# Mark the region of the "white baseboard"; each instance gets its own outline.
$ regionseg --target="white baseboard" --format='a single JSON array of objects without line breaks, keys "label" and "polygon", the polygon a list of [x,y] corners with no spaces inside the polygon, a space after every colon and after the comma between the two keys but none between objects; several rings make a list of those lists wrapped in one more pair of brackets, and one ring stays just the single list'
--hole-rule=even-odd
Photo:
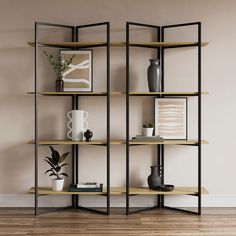
[{"label": "white baseboard", "polygon": [[[34,196],[27,194],[0,194],[0,207],[34,207]],[[211,194],[209,195],[202,196],[202,207],[236,207],[236,195],[213,195]],[[39,199],[39,206],[46,207],[62,207],[71,205],[71,200],[70,196],[40,196]],[[197,197],[189,196],[165,196],[165,204],[169,206],[178,207],[193,207],[197,206]],[[106,198],[101,196],[80,196],[80,205],[90,207],[104,207],[106,204]],[[130,198],[130,207],[147,207],[155,205],[156,201],[156,197],[152,196],[134,196]],[[111,207],[125,207],[125,197],[117,196],[111,196]]]}]

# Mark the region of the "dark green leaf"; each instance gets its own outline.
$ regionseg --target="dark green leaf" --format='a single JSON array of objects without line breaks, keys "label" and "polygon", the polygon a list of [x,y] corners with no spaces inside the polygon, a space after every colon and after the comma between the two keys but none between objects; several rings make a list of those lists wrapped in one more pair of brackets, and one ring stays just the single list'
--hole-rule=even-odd
[{"label": "dark green leaf", "polygon": [[49,157],[44,157],[47,158],[50,163],[54,165],[58,165],[57,164],[53,159]]},{"label": "dark green leaf", "polygon": [[46,159],[44,159],[54,170],[55,168],[55,166]]},{"label": "dark green leaf", "polygon": [[48,176],[58,176],[54,173],[52,173]]},{"label": "dark green leaf", "polygon": [[62,168],[64,166],[69,165],[65,163],[60,166]]},{"label": "dark green leaf", "polygon": [[47,170],[44,174],[46,174],[50,172],[55,173],[51,170],[53,169],[51,169]]},{"label": "dark green leaf", "polygon": [[69,176],[65,173],[64,173],[59,174],[67,177]]},{"label": "dark green leaf", "polygon": [[51,150],[52,154],[54,152],[54,148],[51,146],[49,146]]},{"label": "dark green leaf", "polygon": [[59,172],[61,169],[60,165],[59,167],[58,165],[55,169],[56,172]]},{"label": "dark green leaf", "polygon": [[54,150],[53,154],[52,155],[53,159],[58,163],[60,159],[60,155],[59,155],[58,151]]},{"label": "dark green leaf", "polygon": [[69,152],[62,154],[62,156],[60,158],[59,163],[62,163],[66,158],[69,154]]}]

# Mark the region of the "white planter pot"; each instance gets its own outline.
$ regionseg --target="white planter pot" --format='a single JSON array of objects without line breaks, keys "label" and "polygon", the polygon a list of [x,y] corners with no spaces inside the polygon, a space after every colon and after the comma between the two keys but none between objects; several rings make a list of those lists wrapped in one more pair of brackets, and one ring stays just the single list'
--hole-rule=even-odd
[{"label": "white planter pot", "polygon": [[52,185],[53,191],[62,191],[63,189],[64,183],[64,179],[53,179],[52,181]]},{"label": "white planter pot", "polygon": [[143,135],[146,136],[153,136],[153,132],[154,128],[143,128]]}]

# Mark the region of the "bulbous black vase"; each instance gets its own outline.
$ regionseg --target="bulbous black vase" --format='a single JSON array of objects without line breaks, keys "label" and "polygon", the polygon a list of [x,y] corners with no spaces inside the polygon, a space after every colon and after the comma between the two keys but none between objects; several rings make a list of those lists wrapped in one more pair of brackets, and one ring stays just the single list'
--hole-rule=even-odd
[{"label": "bulbous black vase", "polygon": [[85,133],[84,131],[84,137],[87,139],[84,141],[89,142],[90,142],[93,135],[93,134],[88,128]]},{"label": "bulbous black vase", "polygon": [[162,184],[162,166],[158,165],[156,166],[151,166],[151,173],[148,177],[148,185],[150,189],[155,189],[159,188]]}]

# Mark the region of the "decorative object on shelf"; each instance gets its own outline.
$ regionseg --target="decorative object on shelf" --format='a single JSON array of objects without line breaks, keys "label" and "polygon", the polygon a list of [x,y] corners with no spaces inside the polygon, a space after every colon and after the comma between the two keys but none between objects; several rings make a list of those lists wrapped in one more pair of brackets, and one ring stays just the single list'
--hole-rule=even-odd
[{"label": "decorative object on shelf", "polygon": [[174,190],[174,185],[167,184],[163,185],[162,185],[155,190],[162,191],[166,192]]},{"label": "decorative object on shelf", "polygon": [[186,140],[187,138],[187,98],[155,98],[155,135],[159,135],[165,139],[181,139]]},{"label": "decorative object on shelf", "polygon": [[71,64],[74,57],[74,55],[73,55],[69,58],[66,60],[61,60],[63,59],[59,56],[58,58],[55,58],[52,54],[48,55],[46,51],[44,49],[44,54],[45,54],[51,66],[53,67],[54,71],[55,72],[57,77],[56,82],[56,92],[63,92],[64,90],[64,81],[62,79],[62,74],[68,69],[70,64]]},{"label": "decorative object on shelf", "polygon": [[103,184],[93,183],[84,183],[80,184],[70,184],[68,191],[71,192],[102,192],[103,190]]},{"label": "decorative object on shelf", "polygon": [[62,59],[63,60],[67,60],[72,56],[70,55],[75,55],[73,58],[72,62],[67,69],[63,72],[64,90],[65,91],[87,91],[91,92],[93,89],[93,75],[92,56],[93,58],[92,50],[79,50],[75,51],[61,50],[60,52]]},{"label": "decorative object on shelf", "polygon": [[143,135],[149,137],[151,137],[153,135],[154,125],[151,123],[145,123],[143,126]]},{"label": "decorative object on shelf", "polygon": [[150,64],[147,71],[148,81],[149,91],[152,92],[159,92],[160,90],[160,83],[161,75],[160,60],[152,59],[150,59]]},{"label": "decorative object on shelf", "polygon": [[92,130],[91,132],[88,128],[84,133],[84,137],[87,139],[85,141],[87,142],[91,142],[91,139],[93,135]]},{"label": "decorative object on shelf", "polygon": [[158,135],[156,136],[150,136],[138,135],[134,136],[136,137],[132,137],[132,141],[137,142],[135,141],[146,142],[163,142],[164,140],[163,138]]},{"label": "decorative object on shelf", "polygon": [[45,161],[50,165],[50,169],[49,169],[44,173],[50,173],[49,176],[57,176],[55,177],[57,178],[52,180],[52,185],[53,191],[63,191],[64,179],[59,176],[64,176],[68,177],[69,176],[65,173],[64,172],[60,173],[62,167],[67,165],[69,164],[63,163],[69,154],[69,152],[60,155],[58,151],[57,151],[51,146],[49,146],[51,150],[51,157],[45,157]]},{"label": "decorative object on shelf", "polygon": [[150,189],[158,189],[162,184],[162,166],[160,165],[156,165],[158,166],[151,166],[151,173],[148,177],[148,185]]},{"label": "decorative object on shelf", "polygon": [[69,119],[67,126],[69,130],[67,133],[67,136],[68,138],[73,140],[74,141],[83,141],[83,138],[85,130],[88,128],[88,122],[86,121],[88,117],[88,112],[87,112],[83,110],[72,110],[67,113],[67,116]]}]

